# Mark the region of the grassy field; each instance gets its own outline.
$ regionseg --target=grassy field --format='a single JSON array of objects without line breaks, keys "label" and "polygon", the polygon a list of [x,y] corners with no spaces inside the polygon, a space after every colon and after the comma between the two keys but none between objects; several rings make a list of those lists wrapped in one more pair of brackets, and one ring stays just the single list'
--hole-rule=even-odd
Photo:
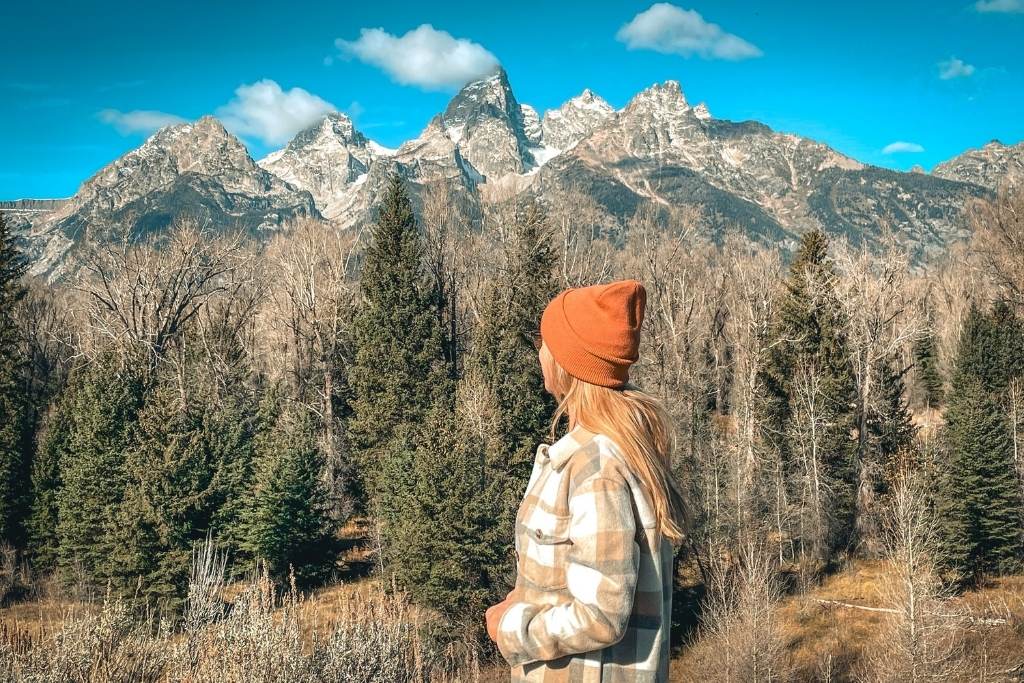
[{"label": "grassy field", "polygon": [[[143,647],[137,642],[114,642],[100,638],[95,644],[105,656],[145,656],[165,662],[191,649],[205,652],[216,664],[198,666],[192,675],[171,676],[166,680],[216,680],[204,677],[214,670],[226,672],[223,680],[252,680],[244,676],[308,668],[333,647],[354,651],[374,647],[380,653],[407,651],[415,668],[417,659],[437,656],[429,644],[400,629],[399,625],[423,626],[431,616],[387,594],[375,577],[355,577],[300,598],[266,603],[214,638],[200,638],[196,647],[185,645],[193,636],[174,634],[158,647]],[[887,566],[881,562],[859,562],[801,594],[784,597],[775,608],[775,623],[781,644],[780,680],[829,681],[866,680],[860,673],[865,656],[887,632],[886,623],[893,615],[881,599]],[[1024,577],[1008,577],[950,600],[950,611],[968,616],[961,634],[962,655],[969,666],[958,679],[978,681],[1016,681],[1024,659]],[[0,609],[0,652],[41,646],[55,662],[64,662],[67,653],[46,643],[70,624],[81,642],[71,645],[64,641],[63,651],[89,643],[84,630],[115,630],[109,607],[43,597]],[[709,664],[709,651],[720,657],[723,644],[697,630],[675,652],[670,673],[672,682],[733,680]],[[465,681],[498,681],[507,679],[506,667],[476,660],[465,652],[448,652],[445,674],[434,673],[434,680]],[[222,593],[231,602],[252,600],[252,589],[242,585],[230,585]],[[86,678],[82,680],[131,680],[111,673],[108,678]],[[251,668],[239,663],[239,658],[252,657]],[[169,670],[184,674],[182,667],[168,664]],[[218,630],[217,621],[203,628]],[[340,641],[334,634],[347,633]]]}]

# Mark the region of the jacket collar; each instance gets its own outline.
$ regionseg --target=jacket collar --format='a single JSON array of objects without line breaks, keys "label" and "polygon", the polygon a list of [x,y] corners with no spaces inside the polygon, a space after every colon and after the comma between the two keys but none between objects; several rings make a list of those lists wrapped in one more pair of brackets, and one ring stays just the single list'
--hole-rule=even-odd
[{"label": "jacket collar", "polygon": [[538,448],[538,457],[543,460],[549,460],[553,469],[558,472],[563,468],[573,454],[593,438],[589,433],[577,427],[573,429],[552,444],[541,444]]}]

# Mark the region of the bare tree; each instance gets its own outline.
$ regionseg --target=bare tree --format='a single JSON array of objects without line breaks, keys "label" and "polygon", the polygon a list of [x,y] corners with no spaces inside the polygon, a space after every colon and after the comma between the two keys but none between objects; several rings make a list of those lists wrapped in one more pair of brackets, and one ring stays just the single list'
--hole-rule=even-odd
[{"label": "bare tree", "polygon": [[968,221],[974,235],[972,246],[979,256],[984,270],[994,283],[1001,297],[1017,307],[1024,305],[1024,186],[1004,185],[991,201],[977,200],[971,207]]},{"label": "bare tree", "polygon": [[908,458],[895,480],[887,503],[883,537],[890,570],[882,589],[883,600],[889,605],[885,629],[867,654],[862,680],[921,683],[954,679],[961,668],[962,656],[959,628],[961,620],[954,607],[946,601],[937,567],[939,546],[935,513],[926,500],[926,481],[910,466]]},{"label": "bare tree", "polygon": [[92,245],[83,257],[75,288],[84,294],[87,304],[87,325],[92,332],[126,354],[142,353],[147,368],[152,369],[204,307],[217,295],[226,293],[231,286],[231,274],[248,265],[254,256],[243,247],[242,233],[221,237],[191,220],[181,219],[163,240],[137,241],[126,234],[120,241]]},{"label": "bare tree", "polygon": [[338,518],[348,513],[345,485],[348,469],[344,453],[343,429],[335,407],[341,400],[347,368],[351,360],[349,329],[356,304],[357,286],[355,272],[359,237],[314,220],[303,220],[273,241],[267,252],[269,274],[273,284],[265,314],[270,332],[277,328],[278,342],[271,347],[286,349],[287,369],[296,399],[317,416],[321,429],[321,445],[324,451],[326,464],[323,477],[333,500],[333,511]]},{"label": "bare tree", "polygon": [[611,279],[613,271],[613,247],[609,240],[609,234],[614,224],[613,220],[587,193],[574,189],[554,194],[549,200],[551,221],[556,231],[555,239],[560,251],[559,260],[562,281],[565,287],[583,286]]},{"label": "bare tree", "polygon": [[702,612],[702,638],[698,646],[698,672],[701,680],[752,683],[786,680],[787,673],[783,657],[784,648],[776,612],[781,595],[776,566],[771,559],[771,553],[754,544],[747,544],[741,549],[740,560],[736,567],[713,572],[714,579],[709,587]]},{"label": "bare tree", "polygon": [[847,323],[847,345],[855,382],[856,396],[858,487],[856,499],[856,520],[858,539],[870,550],[877,550],[878,534],[875,494],[881,475],[881,465],[869,450],[869,417],[876,409],[875,373],[880,364],[892,359],[910,357],[910,345],[926,331],[908,292],[909,255],[892,241],[882,253],[870,252],[863,243],[858,251],[847,246],[838,250],[836,261],[840,274],[837,287]]},{"label": "bare tree", "polygon": [[422,194],[423,207],[421,217],[424,232],[425,262],[442,305],[439,311],[441,328],[445,331],[445,355],[453,372],[457,372],[459,365],[458,353],[464,333],[464,326],[460,314],[460,297],[465,275],[459,257],[461,239],[469,232],[469,218],[448,180],[441,180],[426,185]]},{"label": "bare tree", "polygon": [[[730,484],[737,543],[741,546],[766,533],[770,525],[778,544],[778,560],[783,562],[785,538],[783,517],[788,506],[782,468],[771,459],[772,449],[767,447],[763,414],[765,398],[760,376],[766,362],[770,341],[769,330],[775,307],[774,288],[780,276],[781,265],[777,253],[752,248],[744,240],[733,237],[726,242],[724,253],[725,282],[729,285],[725,290],[722,304],[725,310],[725,334],[731,345],[732,378],[730,402],[733,425],[729,448],[732,475]],[[771,510],[771,519],[760,519],[760,510]]]},{"label": "bare tree", "polygon": [[791,422],[793,450],[800,468],[796,476],[799,535],[801,542],[802,570],[812,573],[817,569],[809,565],[810,560],[819,564],[827,561],[831,523],[830,502],[834,494],[834,486],[825,463],[828,456],[826,436],[829,426],[828,398],[823,387],[821,374],[810,359],[802,359],[796,367],[793,382],[793,413]]}]

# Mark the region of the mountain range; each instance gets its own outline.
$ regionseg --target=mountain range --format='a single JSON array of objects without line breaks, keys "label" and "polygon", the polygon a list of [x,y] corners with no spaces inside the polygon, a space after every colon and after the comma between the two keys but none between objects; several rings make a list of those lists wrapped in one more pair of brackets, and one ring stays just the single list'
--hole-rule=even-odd
[{"label": "mountain range", "polygon": [[390,150],[365,137],[344,113],[331,113],[299,133],[283,148],[255,162],[242,143],[211,116],[159,130],[141,145],[98,171],[68,200],[25,200],[0,204],[28,249],[36,273],[59,276],[77,246],[87,239],[109,239],[124,230],[146,233],[162,230],[182,213],[198,216],[223,229],[242,228],[256,235],[271,233],[302,216],[319,218],[346,229],[372,219],[372,207],[389,173],[401,173],[414,189],[441,179],[454,184],[475,202],[524,193],[550,203],[567,190],[587,194],[611,222],[622,223],[642,205],[696,208],[710,237],[737,230],[755,241],[791,249],[801,234],[814,227],[871,244],[884,232],[893,234],[921,261],[967,235],[962,215],[970,200],[992,195],[1002,183],[1024,177],[1024,143],[1009,145],[994,141],[936,166],[932,173],[892,171],[862,163],[816,141],[772,129],[755,121],[736,122],[715,118],[704,103],[692,106],[675,80],[650,86],[618,111],[589,89],[543,115],[516,99],[504,70],[464,86],[418,137]]}]

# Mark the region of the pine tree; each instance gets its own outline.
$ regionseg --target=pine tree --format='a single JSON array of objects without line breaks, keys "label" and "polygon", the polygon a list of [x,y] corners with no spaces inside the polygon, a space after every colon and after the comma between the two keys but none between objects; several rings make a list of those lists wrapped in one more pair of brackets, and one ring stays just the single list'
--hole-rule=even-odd
[{"label": "pine tree", "polygon": [[800,544],[819,562],[829,562],[833,552],[849,543],[853,528],[857,471],[851,434],[854,424],[855,386],[846,344],[844,315],[836,294],[836,274],[827,253],[827,237],[818,229],[805,235],[790,268],[772,332],[774,340],[761,382],[768,396],[767,419],[779,462],[788,484],[789,495],[804,518],[797,527],[806,530]]},{"label": "pine tree", "polygon": [[284,579],[292,569],[302,586],[322,581],[329,575],[334,566],[337,550],[332,531],[327,492],[320,477],[324,464],[323,454],[317,443],[316,425],[309,415],[303,412],[283,412],[258,448],[255,478],[249,504],[243,515],[247,549],[251,555],[264,561],[273,575]]},{"label": "pine tree", "polygon": [[30,548],[35,569],[51,570],[56,567],[58,544],[58,495],[61,488],[60,462],[61,454],[67,451],[72,425],[70,409],[63,404],[70,400],[67,392],[58,402],[43,421],[38,446],[33,460],[32,483],[32,508],[29,523]]},{"label": "pine tree", "polygon": [[112,533],[114,548],[106,574],[138,598],[172,613],[179,611],[186,596],[191,554],[194,546],[205,539],[213,512],[212,484],[215,474],[210,450],[197,416],[184,405],[172,378],[161,377],[147,393],[144,405],[138,414],[132,446],[125,455],[126,488],[124,498],[118,508]]},{"label": "pine tree", "polygon": [[77,370],[71,378],[67,399],[60,403],[58,420],[67,420],[67,435],[59,441],[59,475],[62,485],[57,494],[57,560],[65,580],[98,584],[109,577],[117,512],[125,493],[127,481],[124,463],[124,455],[133,445],[135,420],[142,403],[143,389],[138,377],[116,357],[105,355]]},{"label": "pine tree", "polygon": [[890,361],[882,360],[876,364],[874,395],[868,409],[867,424],[869,449],[872,463],[877,465],[885,472],[894,473],[899,455],[912,447],[917,431],[912,419],[911,413],[904,397],[905,388],[903,378],[905,371],[897,371]]},{"label": "pine tree", "polygon": [[483,565],[492,600],[500,600],[505,578],[514,570],[511,565],[514,518],[532,469],[536,447],[544,438],[555,407],[554,401],[544,390],[535,342],[543,309],[557,292],[557,283],[553,273],[557,257],[550,241],[550,230],[543,212],[535,202],[517,205],[512,221],[502,227],[508,231],[502,243],[504,257],[501,266],[484,294],[472,348],[467,358],[464,385],[479,383],[484,404],[480,406],[481,396],[474,395],[476,405],[467,406],[464,398],[459,410],[476,412],[472,421],[481,425],[483,433],[474,435],[465,430],[462,439],[484,449],[485,466],[481,486],[497,505],[493,528],[486,531],[494,537],[496,563]]},{"label": "pine tree", "polygon": [[0,540],[21,548],[25,541],[25,527],[30,508],[31,444],[29,425],[29,402],[24,379],[25,361],[19,342],[20,334],[14,314],[15,308],[26,292],[22,279],[28,266],[15,245],[13,235],[0,212]]},{"label": "pine tree", "polygon": [[349,377],[352,397],[348,433],[373,510],[384,519],[393,518],[398,512],[392,499],[408,485],[401,480],[408,475],[426,416],[440,402],[452,408],[455,388],[444,360],[442,332],[439,325],[438,307],[442,305],[424,272],[422,239],[402,179],[393,175],[382,201],[363,262],[361,284],[364,298],[353,324],[355,356]]},{"label": "pine tree", "polygon": [[492,466],[500,468],[525,485],[531,470],[535,448],[544,435],[554,409],[554,401],[545,393],[536,348],[528,342],[537,337],[541,315],[545,307],[558,291],[553,272],[557,257],[550,242],[550,231],[543,212],[535,202],[518,208],[506,242],[503,267],[492,280],[481,307],[481,315],[475,337],[470,363],[493,396],[496,423],[495,440],[502,453],[492,459]]},{"label": "pine tree", "polygon": [[1021,527],[1022,503],[1014,466],[1010,426],[1004,408],[1003,395],[1020,362],[1020,325],[1006,308],[997,306],[989,316],[973,306],[964,324],[945,419],[944,439],[946,456],[938,505],[942,521],[947,563],[966,579],[976,579],[983,574],[1009,571],[1019,566],[1022,548]]},{"label": "pine tree", "polygon": [[417,603],[438,611],[456,626],[453,633],[481,636],[479,616],[486,607],[503,597],[502,589],[507,589],[507,577],[495,575],[496,570],[513,571],[508,562],[511,552],[507,545],[509,530],[501,525],[503,480],[487,478],[483,443],[471,435],[443,408],[432,412],[424,426],[424,438],[416,453],[401,506],[403,514],[391,524],[392,543],[386,559],[398,585],[404,588]]},{"label": "pine tree", "polygon": [[211,485],[211,506],[213,510],[209,530],[218,547],[226,550],[231,561],[227,571],[233,576],[239,576],[248,569],[252,559],[247,542],[243,516],[249,495],[252,490],[259,441],[271,431],[276,415],[267,413],[275,399],[260,403],[255,395],[240,391],[226,394],[214,405],[206,405],[200,420],[203,440],[210,452],[211,462],[215,475]]},{"label": "pine tree", "polygon": [[930,329],[926,334],[915,341],[913,350],[914,358],[920,384],[923,388],[926,405],[930,408],[937,408],[942,405],[944,398],[944,383],[939,367],[938,355],[935,338],[933,333]]}]

